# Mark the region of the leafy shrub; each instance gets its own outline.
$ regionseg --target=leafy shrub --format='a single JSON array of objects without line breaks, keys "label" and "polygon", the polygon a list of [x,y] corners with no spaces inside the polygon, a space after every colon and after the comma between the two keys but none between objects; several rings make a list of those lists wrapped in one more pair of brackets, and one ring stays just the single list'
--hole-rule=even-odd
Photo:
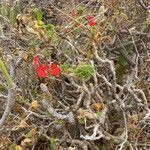
[{"label": "leafy shrub", "polygon": [[90,79],[94,72],[94,68],[90,65],[86,64],[81,64],[77,66],[78,67],[74,69],[74,72],[75,76],[76,76],[80,79],[84,81],[88,81]]}]

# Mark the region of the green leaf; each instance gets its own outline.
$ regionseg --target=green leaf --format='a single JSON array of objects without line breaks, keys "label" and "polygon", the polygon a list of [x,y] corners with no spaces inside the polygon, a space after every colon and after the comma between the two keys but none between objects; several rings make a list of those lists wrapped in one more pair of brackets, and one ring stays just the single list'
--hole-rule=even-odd
[{"label": "green leaf", "polygon": [[128,53],[133,51],[133,44],[128,44],[130,45],[125,46],[125,48]]},{"label": "green leaf", "polygon": [[50,30],[49,30],[45,32],[45,35],[48,37],[53,37],[54,32]]},{"label": "green leaf", "polygon": [[33,16],[35,16],[38,21],[41,21],[43,17],[43,13],[41,9],[35,8],[33,11]]},{"label": "green leaf", "polygon": [[120,83],[123,81],[123,77],[126,71],[126,63],[123,57],[120,55],[117,62],[116,69],[116,74],[117,82]]},{"label": "green leaf", "polygon": [[81,64],[77,66],[78,67],[74,69],[74,72],[75,76],[76,76],[80,79],[84,81],[88,81],[92,76],[94,72],[94,68],[90,65],[86,64]]},{"label": "green leaf", "polygon": [[43,27],[44,26],[44,22],[40,20],[39,21],[38,19],[37,24],[39,27]]},{"label": "green leaf", "polygon": [[96,117],[99,118],[100,118],[102,113],[98,111],[97,113],[96,111]]},{"label": "green leaf", "polygon": [[42,10],[38,10],[37,13],[37,20],[42,20],[43,16],[43,14]]},{"label": "green leaf", "polygon": [[78,117],[78,122],[82,125],[86,124],[85,123],[85,118],[84,117],[80,117],[79,119]]},{"label": "green leaf", "polygon": [[6,90],[4,85],[1,83],[0,84],[0,92],[4,92]]},{"label": "green leaf", "polygon": [[119,55],[117,62],[117,64],[122,65],[120,66],[125,66],[126,62],[122,55]]},{"label": "green leaf", "polygon": [[58,144],[58,139],[52,138],[50,140],[50,148],[51,150],[55,150],[56,148],[57,142]]},{"label": "green leaf", "polygon": [[51,118],[52,116],[52,114],[48,112],[45,112],[45,114],[47,118]]},{"label": "green leaf", "polygon": [[8,73],[8,72],[2,60],[1,59],[0,57],[0,70],[2,73],[9,86],[13,86],[14,84],[9,74]]},{"label": "green leaf", "polygon": [[49,24],[46,25],[46,30],[50,30],[54,31],[55,27],[54,25],[49,23]]},{"label": "green leaf", "polygon": [[84,7],[80,6],[77,6],[76,9],[78,14],[81,15],[84,11]]},{"label": "green leaf", "polygon": [[25,136],[26,138],[30,138],[30,140],[33,136],[33,135],[32,131],[29,131]]},{"label": "green leaf", "polygon": [[68,72],[70,68],[70,64],[66,63],[65,63],[60,66],[60,67],[63,72]]},{"label": "green leaf", "polygon": [[45,35],[52,38],[53,37],[54,37],[55,26],[52,24],[47,24],[45,27],[45,31],[46,29],[45,34]]},{"label": "green leaf", "polygon": [[9,146],[9,150],[16,150],[16,145],[17,144],[13,143]]},{"label": "green leaf", "polygon": [[15,10],[11,10],[9,15],[9,19],[11,24],[14,25],[16,21],[16,14]]},{"label": "green leaf", "polygon": [[5,5],[3,6],[1,6],[0,9],[0,13],[1,15],[6,17],[8,13],[7,8],[7,6]]},{"label": "green leaf", "polygon": [[92,26],[94,27],[90,27],[91,33],[97,33],[97,26]]}]

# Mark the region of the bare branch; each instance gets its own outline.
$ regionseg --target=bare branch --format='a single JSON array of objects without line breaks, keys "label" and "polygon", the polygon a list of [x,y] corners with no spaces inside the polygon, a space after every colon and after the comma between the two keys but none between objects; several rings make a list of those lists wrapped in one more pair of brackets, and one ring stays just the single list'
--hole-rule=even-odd
[{"label": "bare branch", "polygon": [[143,9],[148,10],[150,9],[150,6],[146,6],[143,1],[144,0],[138,0],[139,4],[141,5]]}]

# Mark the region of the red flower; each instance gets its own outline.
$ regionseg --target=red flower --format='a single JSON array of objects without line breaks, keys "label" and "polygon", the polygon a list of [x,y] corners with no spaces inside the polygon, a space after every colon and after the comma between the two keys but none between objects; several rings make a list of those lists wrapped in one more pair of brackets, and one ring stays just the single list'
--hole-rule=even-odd
[{"label": "red flower", "polygon": [[57,64],[54,63],[49,66],[49,71],[50,75],[55,76],[59,75],[61,71],[59,67],[58,68]]},{"label": "red flower", "polygon": [[47,76],[47,72],[48,73],[53,76],[56,76],[60,74],[61,70],[60,69],[57,65],[58,64],[53,63],[49,66],[47,66],[43,64],[39,64],[39,59],[37,55],[34,55],[33,60],[33,65],[35,68],[36,74],[37,72],[38,77],[43,78],[45,78]]},{"label": "red flower", "polygon": [[50,69],[52,69],[52,70],[56,68],[57,68],[57,64],[53,63],[50,65]]},{"label": "red flower", "polygon": [[88,24],[90,26],[95,26],[96,24],[96,22],[94,21],[89,21]]},{"label": "red flower", "polygon": [[40,78],[43,78],[47,76],[47,66],[46,66],[42,64],[40,64],[36,70],[37,73]]},{"label": "red flower", "polygon": [[96,22],[94,20],[94,16],[88,16],[86,17],[88,21],[88,25],[91,26],[95,26],[96,24]]},{"label": "red flower", "polygon": [[33,60],[33,65],[35,68],[38,64],[38,60],[39,60],[37,55],[34,55]]}]

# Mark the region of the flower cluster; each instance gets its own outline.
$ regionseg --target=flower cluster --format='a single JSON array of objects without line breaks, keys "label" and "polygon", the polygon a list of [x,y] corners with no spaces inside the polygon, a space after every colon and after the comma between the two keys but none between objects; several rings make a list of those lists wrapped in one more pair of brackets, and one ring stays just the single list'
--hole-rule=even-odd
[{"label": "flower cluster", "polygon": [[88,25],[91,26],[91,27],[96,25],[96,23],[93,16],[87,16],[86,18],[88,22]]},{"label": "flower cluster", "polygon": [[53,76],[58,76],[59,75],[61,71],[57,64],[55,63],[53,63],[47,66],[43,64],[39,64],[39,59],[37,55],[36,54],[33,58],[33,65],[35,68],[35,70],[37,74],[40,78],[44,78],[47,77],[48,73]]}]

